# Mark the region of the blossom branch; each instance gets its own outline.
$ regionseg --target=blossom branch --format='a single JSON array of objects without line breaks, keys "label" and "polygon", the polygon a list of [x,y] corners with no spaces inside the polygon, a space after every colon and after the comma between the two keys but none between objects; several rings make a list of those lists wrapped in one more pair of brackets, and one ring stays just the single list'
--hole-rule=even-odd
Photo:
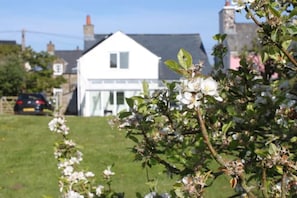
[{"label": "blossom branch", "polygon": [[[198,116],[199,123],[201,128],[201,131],[204,141],[206,144],[212,155],[218,163],[224,167],[226,167],[226,163],[223,159],[217,152],[212,145],[209,139],[208,133],[206,128],[204,119],[203,119],[201,110],[199,107],[195,109],[197,110],[196,111]],[[242,188],[243,188],[250,198],[255,198],[255,197],[252,192],[250,192],[249,188],[246,184],[245,179],[243,174],[239,174],[241,175],[238,175],[240,179]]]},{"label": "blossom branch", "polygon": [[[283,49],[282,45],[277,42],[273,41],[270,38],[270,42],[271,42],[285,54],[285,55],[295,67],[295,70],[297,70],[297,62],[293,56],[284,48]],[[262,28],[263,26],[264,25],[255,18],[257,17],[255,17],[247,6],[245,6],[245,10],[251,18],[254,23],[258,26]]]}]

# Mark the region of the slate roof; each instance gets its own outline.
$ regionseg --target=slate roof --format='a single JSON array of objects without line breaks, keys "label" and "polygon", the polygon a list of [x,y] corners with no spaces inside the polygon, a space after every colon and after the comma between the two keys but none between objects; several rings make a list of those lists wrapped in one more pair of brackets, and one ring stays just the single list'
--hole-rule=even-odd
[{"label": "slate roof", "polygon": [[12,40],[0,40],[0,44],[3,45],[3,44],[6,45],[17,45],[16,41]]},{"label": "slate roof", "polygon": [[[206,52],[201,39],[200,34],[126,34],[131,38],[156,55],[162,58],[159,67],[159,80],[175,80],[180,78],[180,76],[174,72],[168,69],[164,62],[169,59],[177,60],[177,54],[180,49],[183,48],[191,53],[193,58],[193,63],[196,64],[203,60],[205,69],[203,73],[208,73],[210,69],[210,66]],[[90,50],[93,47],[97,45],[111,35],[103,34],[95,34],[95,40],[91,41],[85,41],[85,52]]]},{"label": "slate roof", "polygon": [[66,67],[64,71],[64,74],[75,74],[78,72],[76,71],[77,65],[77,59],[81,56],[83,51],[78,49],[76,50],[56,50],[55,52],[55,56],[56,56],[63,59],[63,60],[67,62]]},{"label": "slate roof", "polygon": [[226,38],[227,46],[228,44],[228,49],[231,51],[237,51],[239,52],[244,49],[251,49],[253,46],[255,40],[256,42],[257,34],[257,25],[252,23],[236,23],[236,34],[228,34]]}]

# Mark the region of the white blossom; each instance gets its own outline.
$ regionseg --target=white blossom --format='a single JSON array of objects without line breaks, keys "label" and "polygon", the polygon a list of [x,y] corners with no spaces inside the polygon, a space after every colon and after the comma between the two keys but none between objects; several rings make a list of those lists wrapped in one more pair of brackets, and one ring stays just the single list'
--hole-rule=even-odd
[{"label": "white blossom", "polygon": [[73,171],[73,167],[72,166],[68,166],[64,168],[66,169],[63,170],[63,174],[67,176],[71,175]]},{"label": "white blossom", "polygon": [[63,134],[66,135],[69,133],[69,129],[66,125],[65,122],[66,122],[64,118],[62,117],[55,117],[55,118],[51,120],[48,124],[48,126],[50,130],[50,131]]},{"label": "white blossom", "polygon": [[100,185],[96,188],[96,195],[100,197],[103,193],[104,186]]},{"label": "white blossom", "polygon": [[70,191],[64,195],[64,198],[84,198],[84,196],[79,194],[79,193],[76,192],[71,190],[72,191]]},{"label": "white blossom", "polygon": [[85,175],[87,177],[94,177],[96,175],[94,173],[89,171],[90,172],[86,172]]},{"label": "white blossom", "polygon": [[187,105],[188,108],[191,109],[198,107],[201,105],[201,99],[202,101],[203,96],[207,95],[213,97],[218,101],[222,101],[223,99],[219,96],[218,89],[218,83],[211,77],[204,78],[200,77],[195,77],[190,80],[181,80],[180,92],[177,96],[177,100],[179,100],[182,104]]},{"label": "white blossom", "polygon": [[201,102],[200,103],[201,96],[202,95],[188,92],[183,92],[185,93],[180,94],[177,96],[177,100],[178,100],[183,104],[188,105],[186,106],[190,109],[194,109],[192,108],[196,107],[200,106]]},{"label": "white blossom", "polygon": [[69,146],[76,146],[76,143],[72,140],[64,140],[64,144],[65,144]]},{"label": "white blossom", "polygon": [[115,173],[111,171],[111,166],[108,166],[107,169],[106,168],[103,172],[104,176],[108,178],[113,175],[115,175]]},{"label": "white blossom", "polygon": [[79,164],[81,160],[79,160],[79,159],[75,157],[71,157],[69,161],[71,164]]},{"label": "white blossom", "polygon": [[82,181],[82,180],[86,181],[87,180],[83,172],[82,171],[78,172],[76,171],[72,173],[68,178],[69,181],[75,183],[79,182],[77,181]]},{"label": "white blossom", "polygon": [[222,101],[222,99],[219,95],[218,92],[217,88],[218,90],[218,85],[216,81],[211,77],[209,77],[205,79],[201,82],[201,92],[205,95],[213,96],[216,100],[221,101]]},{"label": "white blossom", "polygon": [[183,87],[184,85],[184,91],[189,92],[198,92],[200,90],[201,82],[204,80],[200,77],[196,77],[198,78],[191,79],[190,81],[186,80],[182,82],[184,83]]},{"label": "white blossom", "polygon": [[56,159],[62,156],[62,153],[60,151],[56,151],[55,150],[54,155]]}]

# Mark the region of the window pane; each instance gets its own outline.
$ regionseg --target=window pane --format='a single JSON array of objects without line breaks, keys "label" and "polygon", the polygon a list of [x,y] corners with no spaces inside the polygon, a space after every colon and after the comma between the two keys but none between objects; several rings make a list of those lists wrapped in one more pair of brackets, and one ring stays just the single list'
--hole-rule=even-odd
[{"label": "window pane", "polygon": [[53,65],[54,75],[62,75],[63,71],[63,65],[61,64],[55,64]]},{"label": "window pane", "polygon": [[111,53],[110,56],[110,68],[117,68],[117,54],[115,53]]},{"label": "window pane", "polygon": [[117,105],[121,105],[124,104],[124,92],[117,92]]},{"label": "window pane", "polygon": [[128,68],[129,60],[129,53],[127,52],[120,52],[120,68],[124,68],[124,69]]},{"label": "window pane", "polygon": [[114,103],[114,96],[113,92],[110,92],[109,99],[109,104],[113,105]]}]

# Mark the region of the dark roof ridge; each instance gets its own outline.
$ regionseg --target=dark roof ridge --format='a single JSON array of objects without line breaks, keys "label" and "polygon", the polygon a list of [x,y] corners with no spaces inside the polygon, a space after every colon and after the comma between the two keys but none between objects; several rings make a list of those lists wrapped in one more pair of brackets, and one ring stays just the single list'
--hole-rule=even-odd
[{"label": "dark roof ridge", "polygon": [[[141,35],[146,36],[150,35],[155,36],[168,36],[173,35],[171,36],[184,35],[200,35],[200,33],[125,33],[123,34],[130,35]],[[107,35],[107,32],[106,34],[102,33],[98,34],[94,34],[97,35]]]}]

